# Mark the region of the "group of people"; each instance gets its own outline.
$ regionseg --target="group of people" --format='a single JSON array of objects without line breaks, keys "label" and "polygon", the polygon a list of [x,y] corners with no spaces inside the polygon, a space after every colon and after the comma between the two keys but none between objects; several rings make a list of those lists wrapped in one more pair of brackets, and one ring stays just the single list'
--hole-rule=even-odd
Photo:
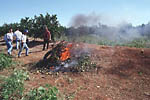
[{"label": "group of people", "polygon": [[[10,28],[9,32],[5,34],[4,39],[6,43],[8,52],[8,55],[11,55],[12,53],[13,45],[12,45],[14,38],[13,40],[14,36],[16,40],[16,49],[19,50],[18,55],[18,57],[20,57],[23,50],[24,49],[26,49],[26,56],[28,56],[29,52],[28,44],[26,43],[28,42],[27,35],[28,31],[26,28],[22,33],[19,29],[19,27],[14,33],[13,30],[14,29]],[[43,36],[44,40],[43,45],[43,50],[45,50],[45,46],[48,50],[49,46],[49,42],[51,41],[51,34],[47,27],[48,26],[44,26]]]},{"label": "group of people", "polygon": [[14,29],[10,28],[9,32],[5,34],[4,39],[6,43],[8,52],[8,55],[11,55],[12,54],[13,44],[12,44],[14,39],[13,39],[15,36],[16,40],[16,49],[19,50],[18,55],[18,57],[20,57],[23,49],[25,48],[26,50],[26,55],[27,57],[29,53],[29,49],[27,43],[27,39],[28,41],[27,36],[28,31],[26,28],[23,32],[19,31],[19,27],[14,33],[13,30]]}]

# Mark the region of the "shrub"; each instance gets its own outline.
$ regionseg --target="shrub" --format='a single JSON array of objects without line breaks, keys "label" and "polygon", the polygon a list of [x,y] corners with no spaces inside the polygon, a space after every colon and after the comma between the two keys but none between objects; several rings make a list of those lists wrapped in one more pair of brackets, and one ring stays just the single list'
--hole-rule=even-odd
[{"label": "shrub", "polygon": [[29,78],[28,73],[23,71],[24,70],[18,70],[20,71],[15,71],[12,75],[4,80],[3,84],[0,85],[0,100],[57,100],[58,98],[57,99],[57,94],[59,93],[57,88],[55,87],[53,87],[49,85],[47,85],[44,87],[41,86],[41,87],[33,89],[29,92],[26,95],[24,92],[24,81]]},{"label": "shrub", "polygon": [[18,71],[15,71],[11,76],[7,78],[3,84],[1,86],[1,90],[0,95],[2,99],[3,100],[16,100],[21,99],[23,95],[24,85],[24,79],[25,81],[28,77],[28,76],[27,72],[25,72],[22,70]]},{"label": "shrub", "polygon": [[0,53],[0,70],[1,70],[8,67],[12,66],[14,63],[12,60],[12,57],[9,56],[3,53]]},{"label": "shrub", "polygon": [[42,87],[42,86],[38,88],[32,90],[28,93],[24,99],[25,100],[57,100],[58,98],[57,99],[58,89],[55,87],[53,87],[47,84],[45,87]]}]

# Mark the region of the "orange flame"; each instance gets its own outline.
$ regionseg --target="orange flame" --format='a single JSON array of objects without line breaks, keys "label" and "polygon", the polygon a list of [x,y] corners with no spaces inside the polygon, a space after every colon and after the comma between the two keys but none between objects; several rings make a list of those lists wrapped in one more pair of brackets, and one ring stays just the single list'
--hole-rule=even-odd
[{"label": "orange flame", "polygon": [[70,49],[72,46],[72,44],[68,44],[70,45],[67,45],[66,49],[65,47],[62,53],[61,54],[60,60],[63,61],[68,60],[66,59],[70,58]]}]

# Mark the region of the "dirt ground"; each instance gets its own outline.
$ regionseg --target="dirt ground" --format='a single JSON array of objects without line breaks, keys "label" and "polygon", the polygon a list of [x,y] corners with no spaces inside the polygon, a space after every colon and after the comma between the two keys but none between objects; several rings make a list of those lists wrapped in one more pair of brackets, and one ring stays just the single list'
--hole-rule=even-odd
[{"label": "dirt ground", "polygon": [[[26,90],[37,87],[42,86],[46,84],[50,84],[57,87],[62,95],[65,99],[66,100],[150,100],[150,49],[145,48],[141,49],[137,48],[122,47],[116,46],[113,47],[109,46],[101,46],[93,44],[87,44],[79,43],[78,45],[82,48],[89,48],[90,49],[92,54],[91,59],[92,57],[93,61],[97,63],[97,68],[95,71],[87,72],[76,73],[70,72],[58,73],[54,75],[52,75],[42,74],[30,69],[35,63],[42,59],[44,55],[48,50],[42,51],[42,46],[43,48],[42,42],[43,41],[39,40],[34,41],[30,39],[30,51],[29,56],[25,56],[25,49],[20,59],[17,56],[18,50],[14,49],[12,54],[14,60],[19,61],[23,64],[22,65],[17,67],[21,69],[24,68],[28,70],[30,75],[30,80],[26,81],[25,84]],[[0,44],[0,52],[2,51],[6,51],[6,47],[3,41],[1,39]],[[11,71],[6,70],[0,72],[0,75],[6,75]]]}]

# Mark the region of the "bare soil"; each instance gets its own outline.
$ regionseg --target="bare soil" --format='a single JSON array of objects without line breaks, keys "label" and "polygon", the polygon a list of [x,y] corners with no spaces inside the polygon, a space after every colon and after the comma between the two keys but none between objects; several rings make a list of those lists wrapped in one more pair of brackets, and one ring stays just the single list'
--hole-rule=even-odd
[{"label": "bare soil", "polygon": [[[22,66],[17,66],[17,68],[23,69],[27,69],[29,72],[30,76],[30,80],[29,80],[25,82],[25,86],[27,91],[31,89],[31,88],[35,88],[46,84],[50,84],[57,87],[65,99],[66,100],[150,100],[150,49],[146,48],[134,48],[115,46],[114,47],[108,46],[104,46],[92,44],[88,44],[78,43],[79,47],[92,49],[92,55],[91,57],[93,61],[97,63],[97,67],[96,70],[88,72],[82,72],[78,73],[68,72],[52,74],[53,75],[42,74],[38,72],[33,69],[31,69],[33,65],[42,59],[44,55],[48,50],[42,51],[42,47],[43,47],[41,39],[34,41],[33,42],[30,38],[30,51],[29,56],[25,56],[25,49],[23,52],[21,58],[18,58],[17,55],[18,52],[15,48],[13,51],[13,59],[22,63]],[[3,41],[1,39],[0,44],[0,52],[2,51],[6,52],[6,46],[5,46]],[[0,75],[8,75],[9,72],[10,74],[12,69],[7,69],[0,72]],[[51,48],[48,49],[50,50]]]}]

